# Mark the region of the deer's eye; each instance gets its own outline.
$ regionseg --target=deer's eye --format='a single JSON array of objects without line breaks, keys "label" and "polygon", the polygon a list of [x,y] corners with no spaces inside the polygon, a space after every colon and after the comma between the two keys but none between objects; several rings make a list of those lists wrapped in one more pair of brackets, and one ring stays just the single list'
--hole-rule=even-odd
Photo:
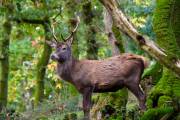
[{"label": "deer's eye", "polygon": [[66,47],[63,47],[62,50],[66,50]]}]

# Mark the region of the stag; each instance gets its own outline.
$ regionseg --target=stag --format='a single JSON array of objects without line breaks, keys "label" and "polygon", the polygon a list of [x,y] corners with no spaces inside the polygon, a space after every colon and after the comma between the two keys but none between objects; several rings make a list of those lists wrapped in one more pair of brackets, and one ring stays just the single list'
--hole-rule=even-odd
[{"label": "stag", "polygon": [[72,54],[71,47],[73,40],[73,35],[76,31],[78,27],[80,21],[78,18],[76,25],[76,26],[69,36],[66,38],[64,42],[58,42],[58,41],[54,35],[54,41],[47,41],[47,42],[50,46],[55,48],[55,52],[51,54],[51,59],[55,61],[57,61],[57,74],[64,80],[69,82],[75,86],[78,91],[82,94],[83,98],[83,106],[84,116],[85,120],[89,120],[90,119],[91,97],[93,92],[95,93],[110,92],[114,92],[124,87],[128,88],[137,98],[139,102],[139,106],[141,110],[145,110],[146,108],[145,104],[146,98],[143,92],[139,86],[140,82],[141,76],[144,70],[148,65],[148,63],[144,57],[138,55],[125,53],[125,54],[120,55],[108,58],[109,59],[99,60],[78,60],[74,58]]}]

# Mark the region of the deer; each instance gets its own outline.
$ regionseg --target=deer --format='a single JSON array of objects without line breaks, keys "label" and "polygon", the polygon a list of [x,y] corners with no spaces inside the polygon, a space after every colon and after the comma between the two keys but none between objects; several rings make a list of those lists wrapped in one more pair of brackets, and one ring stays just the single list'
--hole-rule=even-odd
[{"label": "deer", "polygon": [[148,62],[146,58],[142,56],[128,53],[126,53],[105,59],[101,60],[79,60],[73,57],[72,51],[71,48],[73,40],[73,35],[77,30],[80,20],[78,16],[75,28],[72,30],[70,35],[62,42],[58,41],[55,35],[53,33],[54,39],[55,40],[47,41],[45,42],[56,50],[51,55],[52,60],[57,62],[57,73],[60,78],[74,85],[77,90],[78,90],[80,94],[82,94],[83,99],[82,103],[83,107],[84,117],[85,120],[90,120],[90,111],[92,102],[91,99],[93,93],[114,92],[125,87],[129,90],[135,95],[139,102],[139,107],[142,111],[146,109],[146,104],[145,106],[146,99],[145,95],[139,86],[142,74],[145,68],[148,67]]}]

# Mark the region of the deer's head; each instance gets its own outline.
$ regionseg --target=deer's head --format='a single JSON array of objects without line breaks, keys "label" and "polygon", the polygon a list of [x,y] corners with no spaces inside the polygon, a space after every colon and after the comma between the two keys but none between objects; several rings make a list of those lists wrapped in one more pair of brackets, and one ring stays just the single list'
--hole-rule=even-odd
[{"label": "deer's head", "polygon": [[55,48],[55,53],[54,51],[51,55],[51,59],[60,63],[63,63],[71,59],[72,56],[71,51],[71,47],[73,40],[73,36],[77,29],[80,21],[79,17],[77,17],[77,22],[75,27],[72,31],[70,35],[65,39],[63,39],[63,42],[58,41],[54,33],[54,30],[52,31],[54,39],[55,40],[49,41],[47,41],[45,42],[53,48]]},{"label": "deer's head", "polygon": [[55,48],[55,50],[51,55],[51,59],[58,62],[62,63],[69,60],[70,59],[72,55],[71,54],[71,44],[68,43],[70,42],[60,42],[50,41],[52,42],[48,43],[51,47]]}]

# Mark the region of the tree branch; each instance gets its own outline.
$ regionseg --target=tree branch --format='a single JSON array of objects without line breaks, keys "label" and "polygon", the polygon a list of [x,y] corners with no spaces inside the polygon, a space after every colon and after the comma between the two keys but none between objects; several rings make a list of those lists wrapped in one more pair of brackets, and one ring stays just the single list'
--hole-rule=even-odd
[{"label": "tree branch", "polygon": [[[9,19],[18,23],[23,23],[36,24],[40,24],[42,25],[46,23],[44,22],[48,22],[50,15],[48,15],[44,10],[44,13],[40,11],[37,9],[30,9],[30,10],[23,12],[18,11],[14,11],[12,17]],[[34,14],[35,13],[37,14]]]},{"label": "tree branch", "polygon": [[105,8],[104,10],[104,17],[105,31],[108,36],[108,40],[112,48],[112,54],[113,56],[118,55],[119,55],[121,51],[119,49],[116,43],[117,43],[117,39],[116,39],[114,34],[112,30],[113,24],[112,18],[109,13]]},{"label": "tree branch", "polygon": [[45,20],[38,19],[34,19],[22,18],[17,18],[15,17],[11,19],[14,21],[15,21],[19,23],[24,23],[37,24],[44,24]]},{"label": "tree branch", "polygon": [[168,53],[164,50],[162,49],[155,43],[146,36],[141,35],[134,26],[126,17],[121,10],[118,9],[117,5],[116,0],[99,0],[105,7],[108,10],[112,17],[115,24],[122,32],[126,34],[134,40],[141,48],[158,61],[169,69],[173,71],[177,75],[180,77],[180,59],[179,59],[174,55]]}]

